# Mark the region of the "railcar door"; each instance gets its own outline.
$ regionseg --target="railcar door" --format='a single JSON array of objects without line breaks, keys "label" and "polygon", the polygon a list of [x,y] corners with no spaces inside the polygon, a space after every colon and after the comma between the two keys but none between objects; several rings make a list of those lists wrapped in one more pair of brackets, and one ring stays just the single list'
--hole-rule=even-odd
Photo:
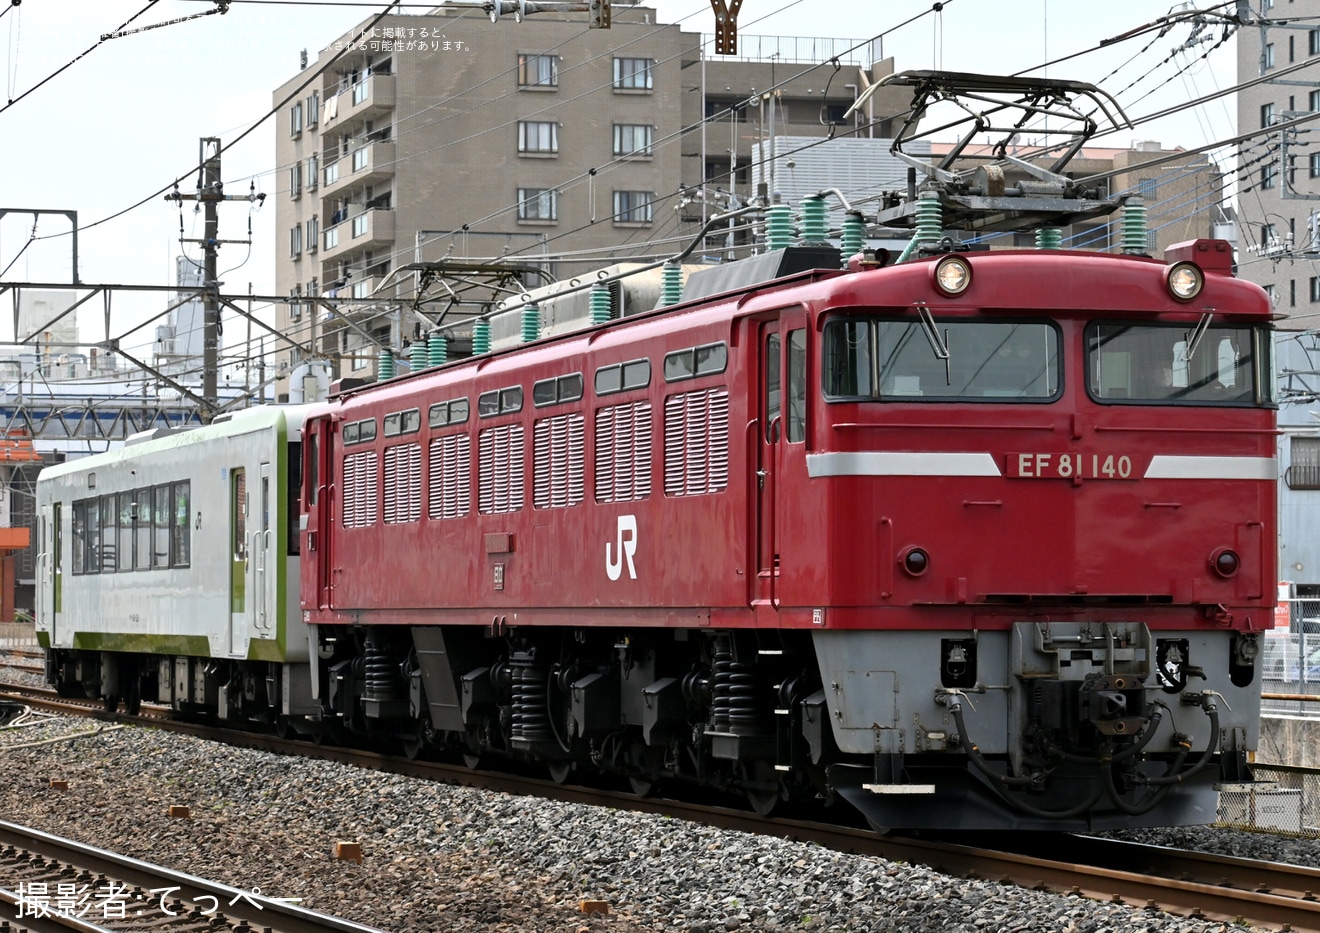
[{"label": "railcar door", "polygon": [[[314,600],[316,608],[325,609],[330,607],[331,548],[332,544],[331,523],[331,480],[333,464],[333,421],[328,417],[309,422],[305,430],[306,448],[304,452],[305,471],[303,488],[306,499],[306,537],[304,554],[311,555],[310,568],[313,574]],[[309,567],[306,558],[302,566]]]},{"label": "railcar door", "polygon": [[231,469],[229,485],[230,543],[231,555],[229,581],[230,611],[230,654],[246,653],[248,592],[250,567],[248,529],[248,502],[246,469],[239,467]]},{"label": "railcar door", "polygon": [[253,625],[258,632],[269,633],[272,627],[275,595],[272,591],[276,575],[270,572],[274,559],[271,550],[272,545],[271,512],[271,470],[269,462],[260,465],[260,485],[258,497],[259,513],[257,517],[259,525],[250,535],[250,547],[254,568],[254,594],[255,600]]},{"label": "railcar door", "polygon": [[758,385],[759,415],[756,425],[756,449],[755,495],[757,500],[756,555],[756,580],[753,601],[772,604],[776,598],[776,586],[779,569],[776,530],[776,508],[777,451],[782,431],[782,340],[779,320],[761,322],[758,361],[759,378],[753,383]]},{"label": "railcar door", "polygon": [[38,574],[40,599],[39,616],[47,628],[52,646],[56,645],[57,619],[61,608],[62,568],[61,559],[62,553],[60,529],[62,513],[61,504],[57,502],[44,509],[39,522]]}]

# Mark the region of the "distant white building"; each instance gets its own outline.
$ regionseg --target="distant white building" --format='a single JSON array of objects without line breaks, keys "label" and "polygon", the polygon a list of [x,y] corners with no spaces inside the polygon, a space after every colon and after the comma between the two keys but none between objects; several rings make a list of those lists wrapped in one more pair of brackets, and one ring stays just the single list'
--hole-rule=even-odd
[{"label": "distant white building", "polygon": [[[156,346],[154,364],[157,369],[186,385],[200,385],[203,379],[205,305],[199,297],[183,302],[169,311],[166,324],[156,327]],[[176,260],[176,284],[182,288],[194,289],[202,287],[204,279],[202,266],[186,256],[178,256]],[[180,301],[187,293],[181,292],[171,294],[170,305]],[[217,354],[221,348],[218,336]]]}]

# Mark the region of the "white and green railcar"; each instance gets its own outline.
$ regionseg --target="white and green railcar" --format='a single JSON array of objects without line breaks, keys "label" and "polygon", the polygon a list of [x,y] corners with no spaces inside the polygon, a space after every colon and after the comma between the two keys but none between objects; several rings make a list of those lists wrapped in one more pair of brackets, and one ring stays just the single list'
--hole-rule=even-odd
[{"label": "white and green railcar", "polygon": [[306,713],[310,696],[307,631],[299,609],[298,523],[303,406],[253,408],[199,428],[137,436],[118,450],[45,468],[38,479],[37,634],[47,653],[47,678],[65,695],[102,698],[111,710],[122,702],[133,710],[144,700],[228,718],[277,719]]}]

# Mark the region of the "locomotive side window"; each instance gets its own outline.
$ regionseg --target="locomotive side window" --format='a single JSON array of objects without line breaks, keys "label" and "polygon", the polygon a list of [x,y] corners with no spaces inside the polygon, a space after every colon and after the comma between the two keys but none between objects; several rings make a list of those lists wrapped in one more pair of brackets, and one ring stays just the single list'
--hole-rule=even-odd
[{"label": "locomotive side window", "polygon": [[190,481],[183,481],[172,484],[174,504],[174,520],[172,542],[172,567],[187,567],[190,563]]},{"label": "locomotive side window", "polygon": [[435,428],[466,423],[469,417],[470,407],[467,398],[462,398],[434,404],[428,409],[428,424],[430,428]]},{"label": "locomotive side window", "polygon": [[534,406],[539,407],[560,403],[575,401],[581,399],[583,394],[583,376],[579,373],[539,381],[534,384],[533,391],[533,398]]},{"label": "locomotive side window", "polygon": [[640,359],[597,369],[595,377],[595,390],[598,397],[632,389],[645,388],[650,385],[651,368],[649,359]]},{"label": "locomotive side window", "polygon": [[153,569],[167,568],[171,565],[170,554],[170,530],[172,522],[172,514],[170,498],[170,487],[166,485],[154,487],[151,493],[152,497],[153,528],[152,561]]},{"label": "locomotive side window", "polygon": [[727,346],[722,343],[714,343],[676,351],[666,355],[664,362],[664,376],[667,383],[702,376],[723,373],[727,365]]},{"label": "locomotive side window", "polygon": [[773,442],[772,434],[777,435],[776,421],[781,415],[781,381],[780,338],[778,334],[771,334],[766,339],[764,347],[765,357],[764,364],[765,378],[765,423],[764,427],[767,441]]},{"label": "locomotive side window", "polygon": [[806,383],[806,329],[795,329],[788,333],[788,367],[786,393],[786,438],[791,443],[799,443],[805,441]]},{"label": "locomotive side window", "polygon": [[74,502],[71,509],[72,523],[72,560],[71,573],[76,574],[84,573],[86,557],[86,527],[87,504],[85,500],[80,502]]},{"label": "locomotive side window", "polygon": [[521,386],[515,386],[498,390],[494,390],[478,395],[478,413],[480,417],[491,417],[501,414],[515,413],[521,410],[523,403],[523,390]]},{"label": "locomotive side window", "polygon": [[1209,326],[1198,332],[1196,326],[1160,324],[1093,323],[1086,328],[1088,385],[1091,396],[1100,401],[1122,403],[1182,403],[1200,405],[1231,405],[1256,404],[1258,386],[1273,380],[1268,373],[1260,373],[1256,364],[1257,332],[1249,327]]},{"label": "locomotive side window", "polygon": [[[960,320],[936,321],[934,336],[917,321],[851,317],[829,320],[824,331],[823,378],[825,396],[834,399],[858,398],[884,400],[1051,400],[1061,392],[1059,335],[1054,325],[1043,322],[987,322]],[[947,354],[947,360],[937,353],[936,337]]]}]

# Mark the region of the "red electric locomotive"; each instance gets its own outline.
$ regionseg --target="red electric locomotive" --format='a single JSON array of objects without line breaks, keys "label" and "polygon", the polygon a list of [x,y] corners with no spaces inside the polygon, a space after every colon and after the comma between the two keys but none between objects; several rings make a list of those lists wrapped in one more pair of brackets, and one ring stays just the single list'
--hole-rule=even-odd
[{"label": "red electric locomotive", "polygon": [[682,779],[742,789],[762,808],[795,796],[839,793],[885,826],[1104,826],[1213,820],[1213,783],[1244,778],[1258,723],[1257,633],[1271,621],[1275,474],[1269,303],[1259,288],[1231,277],[1226,243],[1202,240],[1176,249],[1172,265],[1145,258],[1050,251],[954,254],[860,272],[809,272],[339,395],[306,422],[303,604],[316,635],[324,708],[348,726],[543,760],[557,773],[587,767],[618,771],[641,784]]},{"label": "red electric locomotive", "polygon": [[800,272],[736,287],[727,268],[713,295],[336,395],[306,420],[302,596],[324,724],[459,749],[472,758],[497,755],[542,762],[561,780],[575,769],[618,773],[643,793],[656,783],[683,782],[742,792],[762,811],[792,799],[846,798],[879,827],[1098,828],[1213,821],[1216,783],[1247,780],[1259,715],[1258,633],[1272,624],[1276,471],[1270,304],[1262,289],[1233,277],[1228,244],[1201,239],[1175,247],[1165,259],[1056,250],[964,252],[931,241],[915,261]]}]

